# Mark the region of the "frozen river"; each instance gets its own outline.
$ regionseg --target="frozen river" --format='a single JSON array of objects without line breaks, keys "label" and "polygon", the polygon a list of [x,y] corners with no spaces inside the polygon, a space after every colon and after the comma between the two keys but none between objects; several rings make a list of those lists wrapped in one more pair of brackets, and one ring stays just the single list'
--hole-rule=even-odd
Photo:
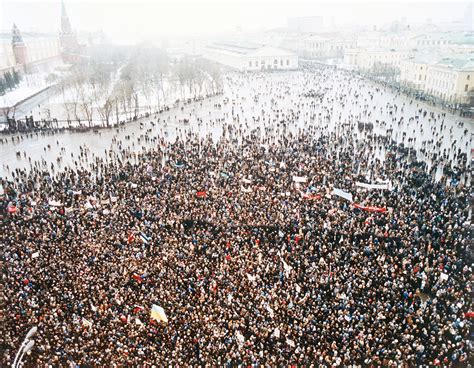
[{"label": "frozen river", "polygon": [[[448,113],[442,116],[442,111],[417,101],[412,102],[404,96],[396,96],[391,91],[379,90],[372,84],[336,71],[328,71],[318,74],[297,71],[284,73],[245,75],[231,74],[225,77],[224,95],[205,100],[201,103],[185,106],[183,112],[180,108],[116,128],[104,129],[97,132],[63,132],[55,134],[38,134],[2,136],[4,142],[0,144],[0,178],[11,178],[11,170],[36,167],[50,168],[52,163],[57,169],[65,166],[86,168],[94,159],[107,157],[108,150],[138,152],[151,147],[157,143],[145,138],[159,137],[171,141],[191,131],[203,137],[210,135],[216,140],[222,135],[224,122],[240,126],[243,134],[257,127],[276,127],[278,122],[292,117],[295,121],[287,128],[293,132],[307,133],[310,125],[319,127],[310,134],[321,134],[345,129],[347,123],[370,122],[374,124],[373,134],[384,134],[393,129],[392,138],[418,150],[424,145],[427,151],[437,143],[451,159],[457,151],[470,155],[473,122]],[[274,139],[286,132],[276,129],[262,129],[259,136],[263,143],[270,143],[268,135]],[[80,160],[81,147],[87,150],[89,156]],[[311,90],[323,97],[304,97]],[[188,117],[191,123],[184,125],[179,121]],[[383,151],[377,151],[376,156],[383,159]],[[362,139],[366,139],[365,135],[355,132]],[[445,128],[439,131],[442,124]]]}]

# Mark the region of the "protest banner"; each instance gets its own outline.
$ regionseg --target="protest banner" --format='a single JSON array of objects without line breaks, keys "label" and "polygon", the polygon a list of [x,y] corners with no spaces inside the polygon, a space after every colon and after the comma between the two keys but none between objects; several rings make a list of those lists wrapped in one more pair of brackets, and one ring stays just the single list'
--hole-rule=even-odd
[{"label": "protest banner", "polygon": [[356,203],[355,202],[354,207],[365,211],[372,212],[376,212],[383,213],[387,211],[387,209],[385,208],[380,207],[364,206],[360,204]]},{"label": "protest banner", "polygon": [[346,199],[351,202],[353,201],[353,197],[352,194],[341,189],[335,188],[333,188],[332,195],[336,195],[345,199]]},{"label": "protest banner", "polygon": [[306,183],[307,181],[307,177],[297,176],[293,176],[293,181],[296,183]]},{"label": "protest banner", "polygon": [[368,189],[389,190],[389,185],[387,184],[371,184],[359,182],[356,182],[356,186]]}]

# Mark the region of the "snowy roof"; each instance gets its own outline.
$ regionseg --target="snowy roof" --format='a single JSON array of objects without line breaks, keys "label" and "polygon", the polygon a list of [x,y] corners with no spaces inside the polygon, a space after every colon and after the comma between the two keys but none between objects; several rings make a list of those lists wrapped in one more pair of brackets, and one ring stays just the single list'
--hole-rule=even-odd
[{"label": "snowy roof", "polygon": [[266,46],[262,44],[250,43],[243,43],[221,42],[217,42],[219,43],[214,43],[208,46],[208,48],[214,49],[225,53],[236,54],[240,56],[249,56],[253,57],[266,56],[294,56],[295,54],[291,52],[278,48],[270,46]]},{"label": "snowy roof", "polygon": [[463,56],[459,55],[461,56],[455,58],[449,57],[443,59],[438,62],[437,65],[442,66],[461,71],[474,71],[474,56]]},{"label": "snowy roof", "polygon": [[391,52],[389,53],[403,52],[407,52],[411,50],[407,49],[403,49],[397,48],[398,49],[387,47],[378,47],[372,46],[374,47],[368,47],[361,50],[363,51],[371,53],[386,53]]},{"label": "snowy roof", "polygon": [[407,61],[420,64],[435,64],[441,60],[445,55],[443,55],[439,53],[435,53],[429,52],[431,53],[419,53],[408,59]]},{"label": "snowy roof", "polygon": [[255,50],[264,46],[264,45],[260,44],[244,42],[216,42],[208,46],[210,48],[226,51],[233,53],[243,54],[247,54]]},{"label": "snowy roof", "polygon": [[314,41],[316,42],[320,41],[325,42],[323,41],[327,41],[331,40],[329,38],[318,35],[313,35],[303,38],[303,41]]},{"label": "snowy roof", "polygon": [[458,34],[452,37],[451,38],[452,43],[459,44],[464,44],[473,45],[474,43],[474,32],[472,32],[468,33]]},{"label": "snowy roof", "polygon": [[248,54],[248,55],[253,57],[262,56],[280,56],[284,57],[291,56],[295,56],[295,54],[291,52],[282,49],[269,46],[264,46]]},{"label": "snowy roof", "polygon": [[415,39],[422,39],[426,40],[441,39],[447,39],[451,38],[451,35],[447,33],[443,32],[431,32],[429,33],[425,33],[416,35],[410,38]]}]

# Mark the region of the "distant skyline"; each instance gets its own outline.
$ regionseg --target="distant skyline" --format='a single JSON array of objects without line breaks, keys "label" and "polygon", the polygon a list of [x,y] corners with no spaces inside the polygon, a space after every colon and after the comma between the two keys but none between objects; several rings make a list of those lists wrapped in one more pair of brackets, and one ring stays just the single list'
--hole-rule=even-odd
[{"label": "distant skyline", "polygon": [[[398,1],[325,1],[309,0],[292,2],[288,0],[281,1],[263,0],[220,1],[214,0],[201,1],[165,0],[122,0],[118,1],[106,0],[83,1],[79,0],[66,0],[65,5],[73,28],[77,31],[88,32],[102,30],[115,43],[131,43],[156,40],[176,36],[187,36],[234,32],[238,28],[247,31],[263,30],[286,26],[288,17],[303,16],[321,16],[325,18],[325,24],[344,25],[380,26],[405,17],[407,24],[423,23],[429,18],[435,23],[452,21],[462,19],[469,2],[463,1],[448,1],[440,2],[420,1],[412,2],[408,0]],[[58,32],[60,25],[61,0],[7,0],[0,2],[0,31],[10,30],[14,21],[22,31]]]}]

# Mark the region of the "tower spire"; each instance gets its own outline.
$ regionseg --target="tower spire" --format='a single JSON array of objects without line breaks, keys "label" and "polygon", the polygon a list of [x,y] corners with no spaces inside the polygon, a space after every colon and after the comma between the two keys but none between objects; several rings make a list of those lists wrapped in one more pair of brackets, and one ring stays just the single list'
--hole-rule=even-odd
[{"label": "tower spire", "polygon": [[19,29],[16,25],[17,24],[13,23],[12,34],[12,45],[22,45],[23,43],[23,39],[21,33]]},{"label": "tower spire", "polygon": [[64,0],[62,0],[61,17],[61,34],[65,35],[69,35],[73,34],[72,28],[68,17],[67,14],[64,2]]},{"label": "tower spire", "polygon": [[28,61],[27,51],[27,48],[24,42],[20,31],[14,22],[12,29],[12,47],[15,59],[16,64],[21,64],[24,68]]}]

